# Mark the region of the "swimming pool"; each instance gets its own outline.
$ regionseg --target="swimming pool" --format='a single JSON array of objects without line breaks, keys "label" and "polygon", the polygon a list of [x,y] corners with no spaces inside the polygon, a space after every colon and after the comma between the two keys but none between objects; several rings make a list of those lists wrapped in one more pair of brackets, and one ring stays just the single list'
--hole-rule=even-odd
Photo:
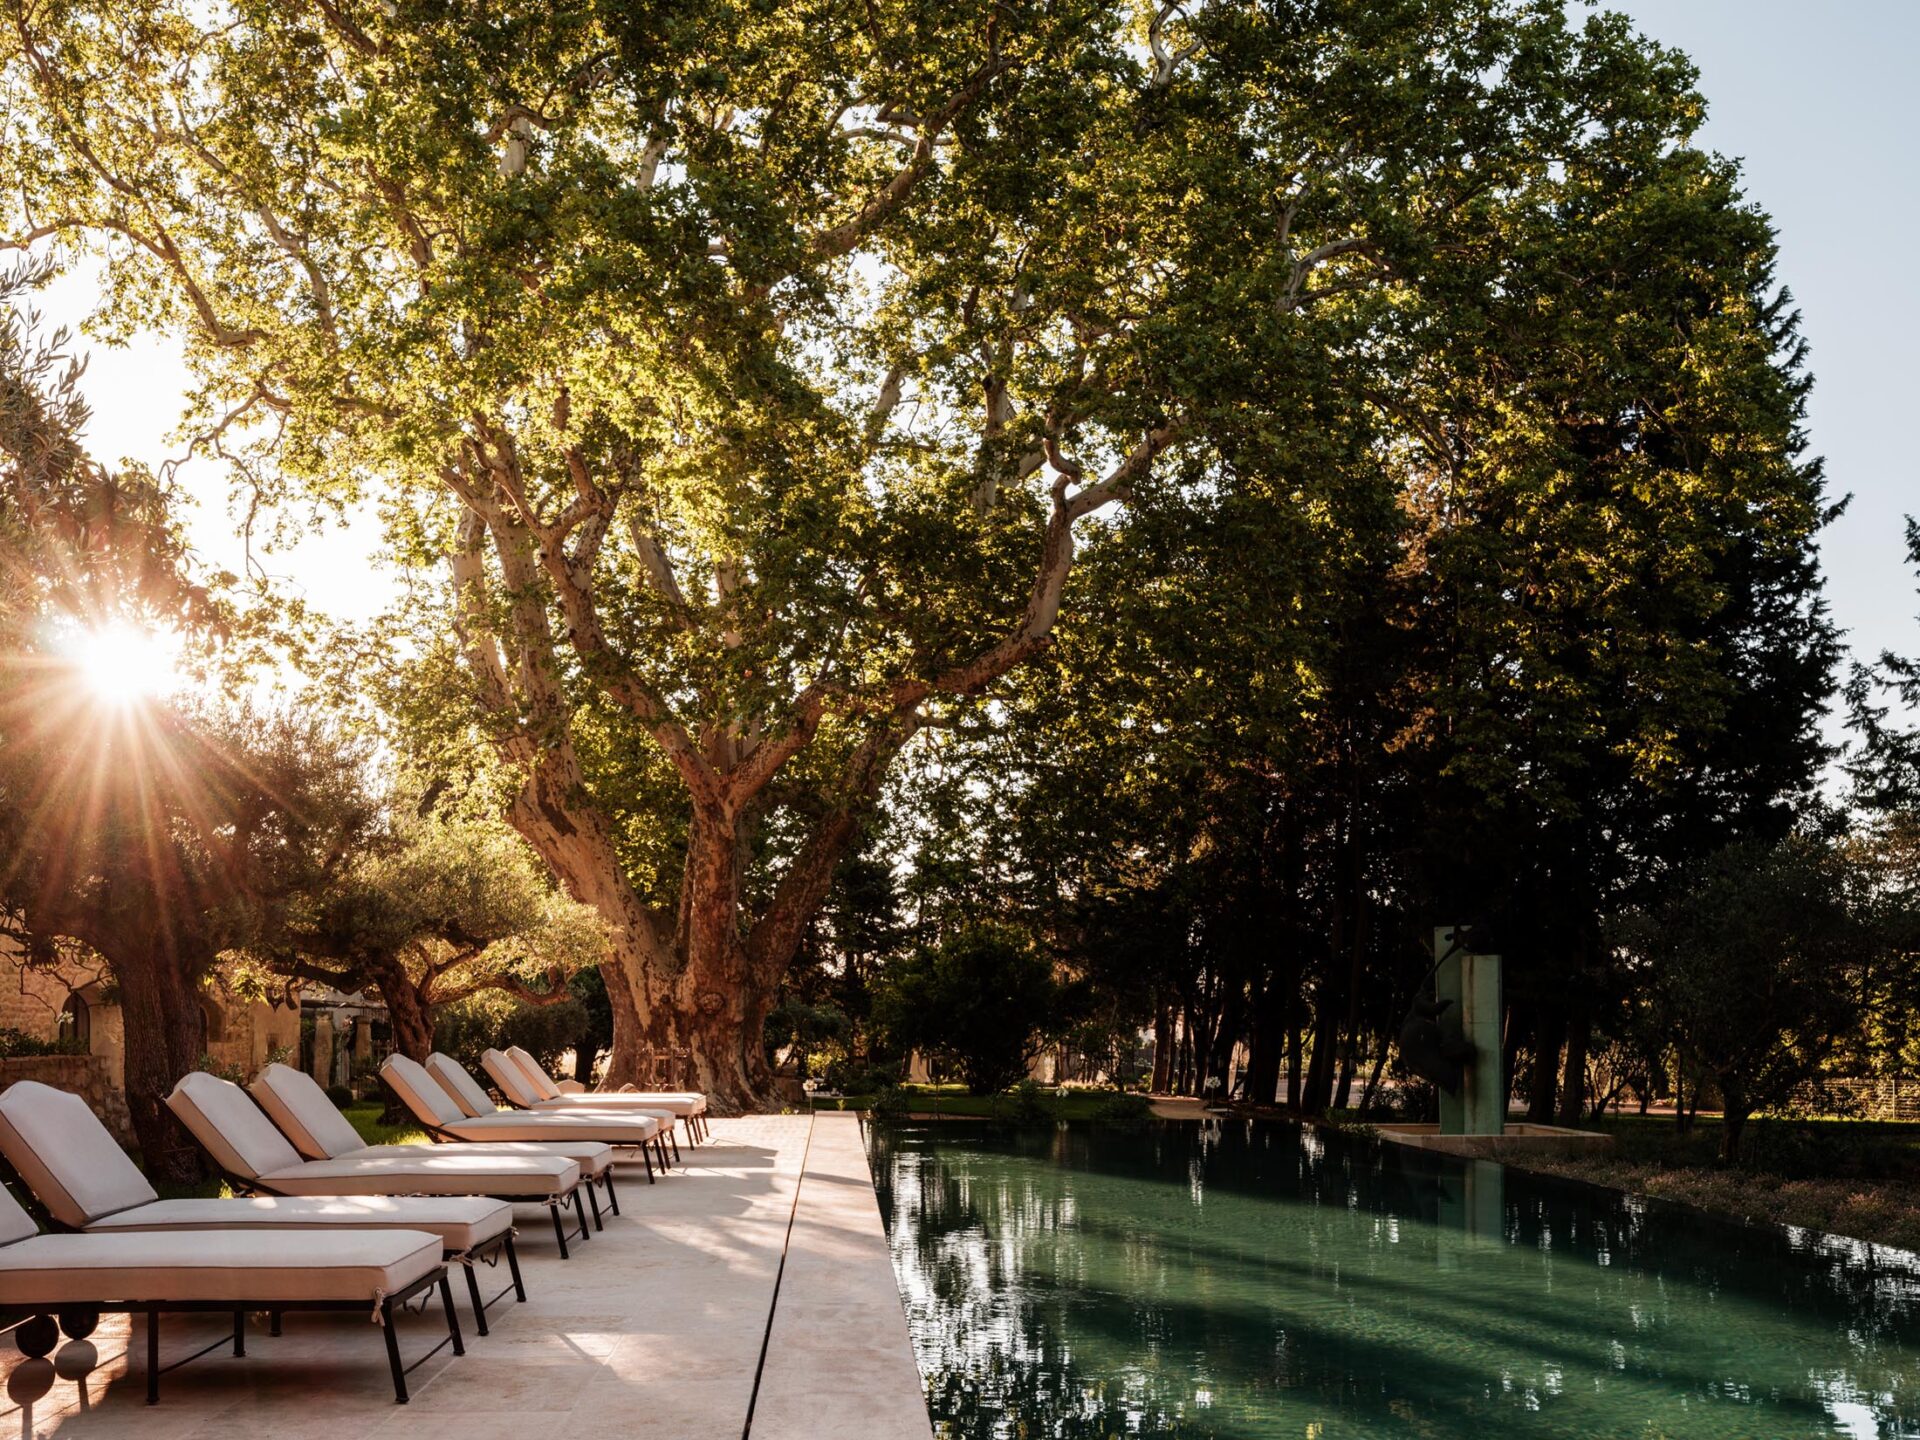
[{"label": "swimming pool", "polygon": [[1587,1187],[1351,1137],[1267,1124],[1066,1125],[1024,1130],[949,1122],[870,1127],[870,1156],[936,1433],[959,1440],[1091,1440],[1108,1437],[1495,1440],[1508,1436],[1582,1440],[1920,1436],[1920,1257],[1809,1233],[1745,1227]]}]

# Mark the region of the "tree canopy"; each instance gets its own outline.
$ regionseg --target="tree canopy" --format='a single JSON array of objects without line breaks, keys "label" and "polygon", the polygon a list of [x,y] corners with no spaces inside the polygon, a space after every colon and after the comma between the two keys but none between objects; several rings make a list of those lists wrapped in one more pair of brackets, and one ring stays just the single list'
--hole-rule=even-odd
[{"label": "tree canopy", "polygon": [[[104,257],[107,330],[163,322],[188,333],[200,431],[245,462],[264,499],[378,497],[399,554],[431,574],[363,664],[421,738],[490,772],[513,824],[612,933],[613,1080],[635,1079],[644,1053],[691,1047],[701,1086],[736,1104],[765,1091],[762,1021],[897,755],[924,732],[963,724],[1063,633],[1241,685],[1205,635],[1136,642],[1075,567],[1076,551],[1141,539],[1106,578],[1175,600],[1217,547],[1255,536],[1273,552],[1211,599],[1226,634],[1274,626],[1299,640],[1245,683],[1264,710],[1218,757],[1215,787],[1318,734],[1347,807],[1367,798],[1361,731],[1420,758],[1419,823],[1465,838],[1422,846],[1417,894],[1459,911],[1577,901],[1591,916],[1633,847],[1593,843],[1648,796],[1691,790],[1698,805],[1653,804],[1635,836],[1765,812],[1814,749],[1806,711],[1830,664],[1807,543],[1825,516],[1816,467],[1801,465],[1792,315],[1773,285],[1771,237],[1727,165],[1689,143],[1702,111],[1689,64],[1604,14],[1575,23],[1550,0],[1242,5],[830,3],[822,7],[562,5],[481,14],[432,4],[79,3],[15,11],[0,53],[13,99],[1,164],[12,241]],[[1400,659],[1316,653],[1311,626],[1366,628],[1341,593],[1372,584]]]}]

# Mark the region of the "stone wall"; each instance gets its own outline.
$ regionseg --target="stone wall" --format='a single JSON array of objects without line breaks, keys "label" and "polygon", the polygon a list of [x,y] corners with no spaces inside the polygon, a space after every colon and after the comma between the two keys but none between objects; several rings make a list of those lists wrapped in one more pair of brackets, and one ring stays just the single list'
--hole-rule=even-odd
[{"label": "stone wall", "polygon": [[109,1129],[123,1146],[132,1146],[133,1138],[124,1096],[119,1088],[117,1074],[110,1075],[107,1058],[97,1055],[51,1055],[0,1059],[0,1091],[20,1080],[32,1080],[79,1095],[106,1123]]},{"label": "stone wall", "polygon": [[51,1041],[58,1033],[60,1015],[71,991],[98,979],[98,975],[75,966],[62,966],[56,969],[27,968],[7,942],[0,941],[0,1029],[12,1029],[40,1040]]}]

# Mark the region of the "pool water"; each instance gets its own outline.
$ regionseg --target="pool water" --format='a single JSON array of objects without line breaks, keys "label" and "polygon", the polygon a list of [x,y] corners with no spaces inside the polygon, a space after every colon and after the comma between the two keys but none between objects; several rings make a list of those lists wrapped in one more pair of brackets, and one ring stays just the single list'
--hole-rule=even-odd
[{"label": "pool water", "polygon": [[1920,1256],[1809,1233],[1746,1227],[1588,1187],[1350,1137],[1269,1124],[1064,1125],[1027,1130],[948,1122],[872,1127],[870,1156],[934,1426],[943,1440],[1105,1440],[1112,1436],[1227,1437],[1621,1440],[1920,1436]]}]

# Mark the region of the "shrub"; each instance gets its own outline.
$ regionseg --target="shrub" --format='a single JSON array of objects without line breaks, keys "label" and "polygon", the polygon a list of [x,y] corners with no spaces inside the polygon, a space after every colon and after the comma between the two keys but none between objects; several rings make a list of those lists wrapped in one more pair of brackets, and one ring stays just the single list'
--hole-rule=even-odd
[{"label": "shrub", "polygon": [[1026,1079],[1010,1090],[995,1097],[992,1106],[992,1117],[1001,1123],[1013,1125],[1033,1125],[1053,1122],[1054,1114],[1039,1085]]},{"label": "shrub", "polygon": [[0,1028],[0,1059],[88,1053],[86,1046],[71,1036],[59,1036],[52,1040],[42,1040],[13,1028]]},{"label": "shrub", "polygon": [[575,1048],[590,1032],[590,1020],[585,1006],[573,996],[549,1005],[528,1005],[491,992],[444,1006],[436,1016],[435,1047],[459,1061],[476,1075],[484,1075],[480,1057],[485,1050],[519,1045],[537,1057],[550,1070],[565,1051]]},{"label": "shrub", "polygon": [[1152,1104],[1145,1094],[1126,1092],[1115,1092],[1104,1096],[1091,1109],[1090,1118],[1106,1123],[1135,1123],[1149,1118],[1152,1113]]},{"label": "shrub", "polygon": [[355,1103],[355,1097],[353,1092],[349,1087],[341,1085],[330,1085],[325,1088],[325,1092],[328,1098],[337,1108],[344,1110]]},{"label": "shrub", "polygon": [[872,1116],[883,1119],[903,1119],[911,1109],[910,1098],[900,1085],[886,1085],[875,1094],[870,1110]]}]

